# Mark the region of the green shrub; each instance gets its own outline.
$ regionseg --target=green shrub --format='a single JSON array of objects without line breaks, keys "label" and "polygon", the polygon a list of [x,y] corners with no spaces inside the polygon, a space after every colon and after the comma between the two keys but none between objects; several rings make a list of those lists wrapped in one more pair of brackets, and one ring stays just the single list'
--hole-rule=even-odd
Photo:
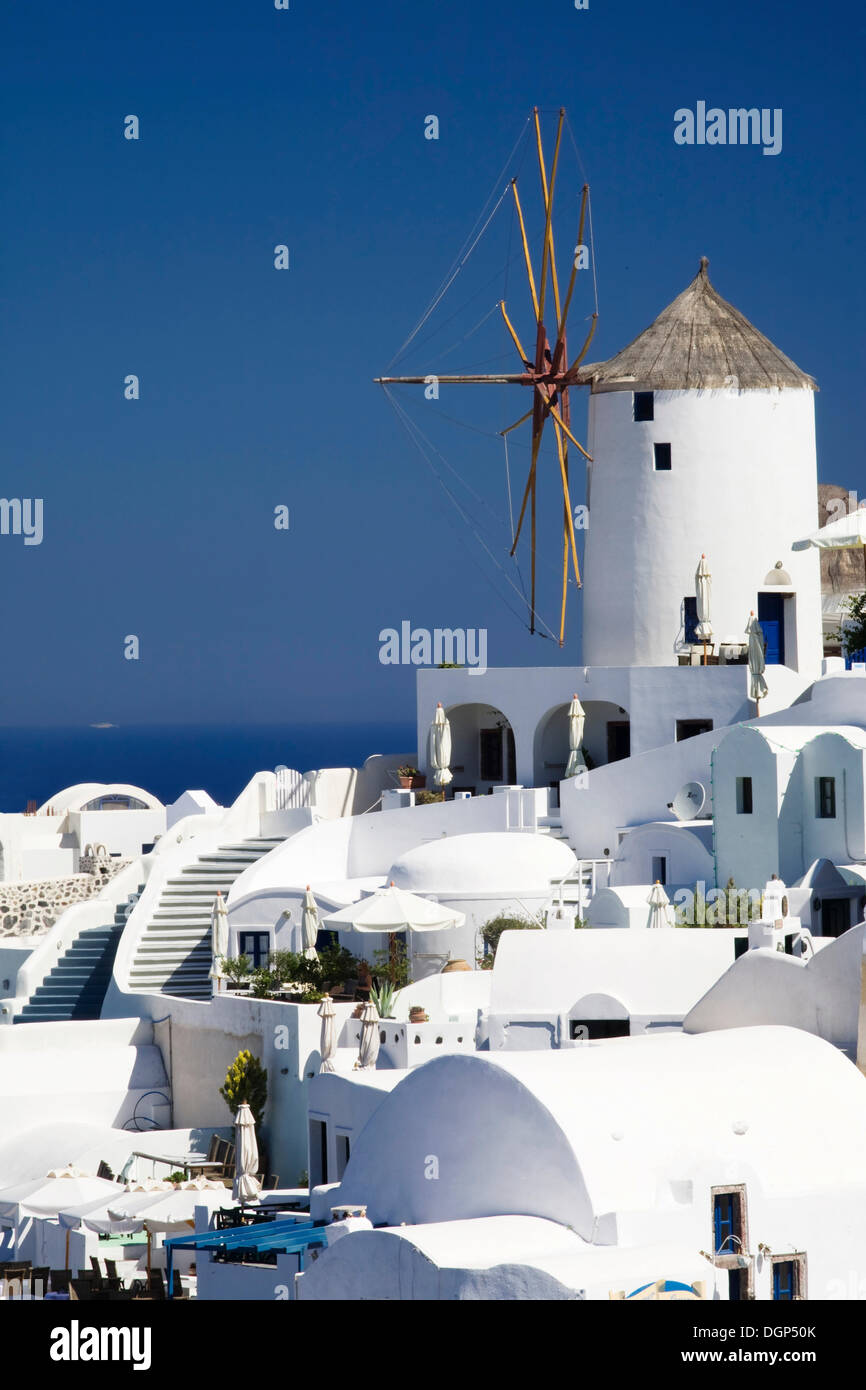
[{"label": "green shrub", "polygon": [[485,949],[482,961],[489,961],[490,965],[482,964],[481,968],[488,969],[492,967],[499,941],[504,931],[509,930],[541,930],[538,922],[523,916],[503,914],[495,916],[487,921],[481,928],[481,936]]},{"label": "green shrub", "polygon": [[849,595],[843,601],[842,606],[847,612],[841,631],[832,635],[842,643],[846,653],[859,651],[866,647],[866,593],[859,595]]},{"label": "green shrub", "polygon": [[251,974],[252,966],[251,959],[247,955],[243,954],[234,958],[223,957],[220,961],[220,967],[223,975],[232,982],[239,983]]}]

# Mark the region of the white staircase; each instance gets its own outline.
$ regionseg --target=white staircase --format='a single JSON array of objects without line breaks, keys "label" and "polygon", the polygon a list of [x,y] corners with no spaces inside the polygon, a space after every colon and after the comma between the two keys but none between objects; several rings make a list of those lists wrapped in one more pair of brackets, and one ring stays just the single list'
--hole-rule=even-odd
[{"label": "white staircase", "polygon": [[613,860],[609,858],[603,859],[579,859],[570,873],[561,880],[552,883],[553,895],[552,906],[556,909],[564,908],[567,912],[575,912],[578,918],[584,919],[589,904],[598,889],[608,886],[613,868]]},{"label": "white staircase", "polygon": [[225,897],[237,877],[252,864],[283,842],[282,838],[261,837],[222,846],[201,856],[166,881],[152,915],[138,941],[129,974],[128,987],[133,992],[159,993],[198,1000],[210,999],[212,992],[209,974],[211,966],[211,918],[218,890]]},{"label": "white staircase", "polygon": [[539,817],[536,825],[537,833],[546,834],[561,841],[571,847],[569,839],[563,828],[561,819],[555,814]]}]

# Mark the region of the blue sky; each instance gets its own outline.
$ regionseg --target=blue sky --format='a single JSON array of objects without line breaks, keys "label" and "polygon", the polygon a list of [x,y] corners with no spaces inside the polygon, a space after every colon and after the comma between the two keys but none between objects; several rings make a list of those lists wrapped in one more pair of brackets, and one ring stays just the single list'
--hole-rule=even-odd
[{"label": "blue sky", "polygon": [[[417,627],[487,627],[490,665],[574,662],[579,650],[579,600],[572,603],[566,648],[527,635],[504,578],[454,511],[372,378],[383,371],[436,291],[536,102],[550,131],[555,108],[565,104],[582,162],[569,146],[559,177],[565,237],[585,170],[592,192],[600,316],[592,357],[608,357],[636,335],[692,278],[704,253],[718,290],[818,381],[819,476],[866,492],[862,436],[863,10],[847,4],[744,3],[696,9],[594,0],[584,12],[561,0],[541,9],[506,0],[316,4],[174,3],[7,8],[2,30],[3,496],[45,499],[44,543],[0,535],[0,605],[5,645],[0,724],[370,721],[412,717],[413,671],[378,663],[378,631],[408,618]],[[437,404],[400,397],[478,498],[472,514],[507,513],[500,428],[526,408],[498,389]],[[405,369],[432,369],[437,349],[460,341],[502,293],[510,218],[498,216],[429,326],[443,335],[405,359]],[[673,142],[673,111],[696,103],[783,108],[783,149],[680,147]],[[446,359],[456,368],[510,349],[492,320]],[[528,319],[518,269],[511,265],[507,297],[524,329]],[[548,534],[547,574],[560,563],[553,510]],[[139,141],[123,139],[123,118],[133,112],[142,122]],[[272,268],[276,243],[290,246],[291,270]],[[123,400],[126,374],[140,376],[141,400]],[[125,635],[140,637],[140,661],[124,660]],[[274,506],[290,508],[289,532],[273,529]],[[439,116],[439,141],[424,140],[424,116]],[[504,529],[484,531],[506,565]],[[572,313],[574,334],[592,307],[587,294]]]}]

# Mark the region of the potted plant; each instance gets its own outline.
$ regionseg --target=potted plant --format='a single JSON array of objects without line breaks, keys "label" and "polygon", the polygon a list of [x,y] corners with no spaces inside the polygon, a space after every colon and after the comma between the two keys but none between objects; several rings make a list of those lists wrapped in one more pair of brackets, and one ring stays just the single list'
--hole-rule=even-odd
[{"label": "potted plant", "polygon": [[396,992],[394,985],[389,980],[382,980],[371,989],[370,997],[378,1012],[380,1019],[393,1018],[393,1008]]},{"label": "potted plant", "polygon": [[425,1023],[429,1022],[429,1017],[426,1010],[421,1006],[410,1006],[409,1022],[413,1024]]},{"label": "potted plant", "polygon": [[426,783],[426,777],[420,773],[418,769],[410,765],[405,765],[398,768],[397,773],[401,789],[421,789],[425,787]]},{"label": "potted plant", "polygon": [[220,965],[221,970],[228,982],[227,989],[237,991],[248,987],[251,977],[251,961],[247,955],[243,954],[234,958],[221,958]]}]

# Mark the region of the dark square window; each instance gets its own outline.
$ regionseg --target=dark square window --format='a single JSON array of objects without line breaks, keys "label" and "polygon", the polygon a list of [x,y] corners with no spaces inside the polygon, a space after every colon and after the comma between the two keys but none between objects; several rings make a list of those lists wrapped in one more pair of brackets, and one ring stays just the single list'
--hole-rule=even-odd
[{"label": "dark square window", "polygon": [[481,729],[479,734],[480,750],[479,762],[481,780],[497,783],[501,782],[503,778],[503,740],[501,727],[489,729]]},{"label": "dark square window", "polygon": [[654,392],[633,392],[633,417],[635,422],[645,422],[654,420]]},{"label": "dark square window", "polygon": [[683,601],[684,640],[688,644],[695,644],[697,640],[696,631],[698,623],[697,601],[695,596],[686,596]]},{"label": "dark square window", "polygon": [[677,719],[676,724],[676,740],[680,741],[712,731],[714,722],[710,719]]},{"label": "dark square window", "polygon": [[671,447],[670,443],[654,443],[654,467],[656,471],[670,471],[672,467],[671,456]]},{"label": "dark square window", "polygon": [[715,1193],[713,1200],[713,1221],[714,1251],[718,1254],[735,1255],[740,1253],[743,1237],[742,1224],[742,1202],[740,1192]]},{"label": "dark square window", "polygon": [[816,814],[818,818],[836,818],[836,802],[835,777],[818,777],[816,781]]},{"label": "dark square window", "polygon": [[667,856],[652,856],[651,869],[651,878],[653,883],[657,882],[664,886],[667,884]]},{"label": "dark square window", "polygon": [[239,954],[248,956],[254,969],[262,968],[267,966],[270,952],[270,932],[239,932]]},{"label": "dark square window", "polygon": [[794,1301],[797,1295],[797,1262],[793,1260],[776,1260],[773,1264],[773,1301]]}]

